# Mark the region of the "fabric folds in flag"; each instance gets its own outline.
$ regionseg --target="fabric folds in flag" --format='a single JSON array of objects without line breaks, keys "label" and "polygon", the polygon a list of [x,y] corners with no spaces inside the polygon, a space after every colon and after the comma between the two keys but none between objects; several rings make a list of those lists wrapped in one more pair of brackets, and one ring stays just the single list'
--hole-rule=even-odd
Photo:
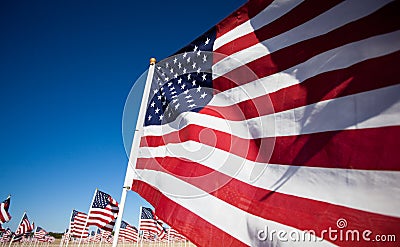
[{"label": "fabric folds in flag", "polygon": [[96,190],[96,194],[89,213],[88,226],[96,226],[103,230],[112,231],[115,224],[115,221],[119,211],[118,202],[111,197],[110,195],[99,190]]},{"label": "fabric folds in flag", "polygon": [[10,196],[8,196],[6,200],[3,201],[0,205],[0,223],[5,223],[11,220],[11,216],[8,211],[9,211],[10,201]]},{"label": "fabric folds in flag", "polygon": [[72,237],[81,238],[87,238],[89,234],[88,228],[90,227],[86,224],[87,218],[87,214],[85,213],[74,210],[73,210],[70,222],[70,228],[71,226],[70,232],[70,236]]},{"label": "fabric folds in flag", "polygon": [[128,167],[127,177],[132,180],[132,188],[153,205],[158,216],[198,246],[248,246],[271,245],[292,246],[294,241],[259,237],[260,230],[281,231],[318,240],[321,245],[366,246],[374,241],[345,241],[329,236],[323,231],[344,229],[360,232],[371,230],[371,239],[381,234],[394,234],[400,232],[400,152],[400,86],[397,75],[400,58],[400,1],[318,1],[314,0],[264,1],[255,0],[248,2],[208,31],[172,56],[156,64],[145,116],[144,127],[135,169]]}]

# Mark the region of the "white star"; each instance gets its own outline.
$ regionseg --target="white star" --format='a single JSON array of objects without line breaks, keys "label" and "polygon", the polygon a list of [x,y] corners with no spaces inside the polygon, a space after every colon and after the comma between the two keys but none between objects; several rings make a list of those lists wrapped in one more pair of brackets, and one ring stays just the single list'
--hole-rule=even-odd
[{"label": "white star", "polygon": [[157,70],[160,70],[162,68],[159,66],[157,66]]},{"label": "white star", "polygon": [[183,74],[186,74],[187,69],[185,67],[183,70]]},{"label": "white star", "polygon": [[155,102],[153,101],[150,106],[154,108],[155,104]]},{"label": "white star", "polygon": [[168,85],[169,88],[172,84],[172,82],[169,82]]},{"label": "white star", "polygon": [[201,50],[197,51],[196,55],[199,56],[200,56],[201,51],[199,51]]},{"label": "white star", "polygon": [[182,66],[180,62],[178,63],[178,67],[180,70]]},{"label": "white star", "polygon": [[196,44],[193,51],[197,51],[198,47]]},{"label": "white star", "polygon": [[162,96],[160,95],[156,97],[159,99],[157,100],[161,100],[162,98]]},{"label": "white star", "polygon": [[160,115],[159,118],[160,121],[164,120],[163,119],[163,115]]},{"label": "white star", "polygon": [[199,66],[196,72],[197,72],[198,75],[200,73],[201,69]]},{"label": "white star", "polygon": [[188,107],[192,108],[196,106],[196,104],[192,104],[188,106]]},{"label": "white star", "polygon": [[168,68],[169,67],[169,63],[167,62],[166,64],[166,68]]},{"label": "white star", "polygon": [[174,104],[180,99],[175,98],[177,99],[172,100],[173,105]]},{"label": "white star", "polygon": [[158,107],[155,109],[155,113],[158,114],[160,110]]},{"label": "white star", "polygon": [[196,90],[198,92],[202,91],[201,90],[201,87],[200,84]]},{"label": "white star", "polygon": [[203,58],[203,62],[204,64],[207,60],[207,57],[204,53]]},{"label": "white star", "polygon": [[187,77],[188,80],[192,79],[191,78],[191,74],[188,74]]},{"label": "white star", "polygon": [[189,96],[185,96],[185,99],[189,99],[193,96],[191,95],[187,95]]},{"label": "white star", "polygon": [[187,53],[186,51],[183,55],[183,58],[186,58],[187,54]]},{"label": "white star", "polygon": [[194,70],[196,68],[196,64],[197,63],[193,62],[192,67]]},{"label": "white star", "polygon": [[182,83],[182,78],[179,78],[177,83],[180,84]]},{"label": "white star", "polygon": [[174,76],[175,80],[178,76],[178,73],[175,73]]},{"label": "white star", "polygon": [[168,115],[169,119],[171,116],[171,112],[169,112]]},{"label": "white star", "polygon": [[170,70],[171,75],[173,72],[174,74],[174,71],[172,67]]},{"label": "white star", "polygon": [[158,76],[157,78],[157,82],[159,82],[161,80]]},{"label": "white star", "polygon": [[172,87],[168,90],[172,91],[175,90],[175,87]]},{"label": "white star", "polygon": [[161,75],[164,76],[165,76],[165,73],[163,71]]},{"label": "white star", "polygon": [[199,97],[203,99],[207,96],[207,95],[204,91],[203,94]]},{"label": "white star", "polygon": [[184,91],[183,94],[187,95],[189,92],[188,88],[187,90]]},{"label": "white star", "polygon": [[177,60],[176,56],[173,61],[174,63],[175,65],[177,61]]},{"label": "white star", "polygon": [[196,86],[196,80],[194,80],[193,79],[192,84],[193,87]]},{"label": "white star", "polygon": [[180,104],[179,103],[175,105],[175,110],[177,110],[179,108]]},{"label": "white star", "polygon": [[173,95],[176,94],[176,91],[173,91],[169,94]]},{"label": "white star", "polygon": [[164,89],[165,88],[161,87],[160,90],[163,91]]},{"label": "white star", "polygon": [[167,77],[166,76],[164,80],[166,81],[169,81],[169,78]]},{"label": "white star", "polygon": [[187,99],[187,103],[190,103],[195,101],[193,99],[189,99],[188,101]]},{"label": "white star", "polygon": [[188,62],[186,63],[190,63],[191,58],[189,56],[186,61]]},{"label": "white star", "polygon": [[206,76],[205,72],[202,76],[202,80],[205,81],[206,80]]},{"label": "white star", "polygon": [[183,91],[186,86],[186,84],[183,84],[181,87],[181,88]]},{"label": "white star", "polygon": [[210,41],[210,40],[207,36],[206,42],[205,40],[205,45],[208,45]]},{"label": "white star", "polygon": [[153,91],[154,95],[159,91],[158,89],[154,89]]}]

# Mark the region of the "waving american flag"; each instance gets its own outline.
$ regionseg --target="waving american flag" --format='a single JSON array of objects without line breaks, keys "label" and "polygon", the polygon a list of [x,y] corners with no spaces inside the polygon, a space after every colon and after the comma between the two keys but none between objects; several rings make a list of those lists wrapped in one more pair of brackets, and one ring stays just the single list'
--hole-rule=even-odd
[{"label": "waving american flag", "polygon": [[328,229],[340,230],[345,219],[350,229],[362,232],[368,228],[375,235],[400,232],[400,159],[398,149],[400,145],[400,87],[397,75],[400,57],[400,21],[398,17],[400,2],[387,0],[377,1],[318,1],[314,0],[262,1],[250,1],[171,57],[154,64],[154,75],[145,114],[144,127],[136,164],[128,175],[133,179],[131,187],[153,205],[159,217],[200,246],[290,245],[294,242],[277,239],[265,239],[262,231],[270,230],[316,237],[321,245],[365,246],[366,240],[357,242],[343,241],[323,234]]},{"label": "waving american flag", "polygon": [[88,222],[88,226],[96,226],[104,230],[111,231],[115,224],[115,220],[118,214],[119,209],[117,200],[116,201],[108,194],[98,190],[97,189],[89,214]]}]

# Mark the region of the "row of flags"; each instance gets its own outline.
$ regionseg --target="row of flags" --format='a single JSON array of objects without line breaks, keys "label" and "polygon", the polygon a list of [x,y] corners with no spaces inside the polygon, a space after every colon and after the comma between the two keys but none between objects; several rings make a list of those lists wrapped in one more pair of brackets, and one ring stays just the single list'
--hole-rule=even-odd
[{"label": "row of flags", "polygon": [[[75,210],[72,211],[69,227],[63,236],[61,243],[66,243],[70,241],[82,243],[91,242],[96,242],[113,243],[113,237],[112,233],[119,210],[119,206],[118,202],[106,193],[96,189],[88,214]],[[162,221],[156,215],[152,209],[145,207],[141,207],[139,225],[139,229],[123,220],[120,229],[119,241],[126,242],[153,241],[186,241],[185,237],[172,228],[165,228]],[[10,200],[10,196],[1,203],[0,230],[0,242],[53,242],[55,239],[43,228],[31,223],[26,212],[24,212],[23,216],[14,234],[10,229],[2,229],[1,224],[8,222],[11,218],[9,212]],[[94,226],[98,228],[97,232],[92,231],[89,235],[89,226]]]},{"label": "row of flags", "polygon": [[[112,243],[114,238],[112,233],[119,211],[119,203],[108,194],[97,189],[96,190],[88,213],[75,210],[73,210],[71,215],[69,227],[63,236],[62,243],[66,243],[70,241],[81,243],[93,242],[108,243]],[[121,222],[118,241],[123,242],[158,241],[162,241],[166,242],[173,241],[186,241],[186,237],[185,237],[172,228],[168,228],[164,227],[164,222],[159,219],[151,208],[141,207],[140,212],[140,218],[138,228],[123,220]],[[89,234],[89,227],[91,226],[98,227],[97,232],[93,231]]]},{"label": "row of flags", "polygon": [[[0,243],[13,242],[30,242],[34,243],[39,242],[46,242],[51,243],[55,241],[54,237],[49,235],[49,233],[41,227],[35,227],[35,224],[30,222],[25,211],[19,225],[14,233],[9,229],[11,228],[4,229],[0,227]],[[0,222],[5,223],[5,220]],[[8,202],[9,204],[9,197]]]}]

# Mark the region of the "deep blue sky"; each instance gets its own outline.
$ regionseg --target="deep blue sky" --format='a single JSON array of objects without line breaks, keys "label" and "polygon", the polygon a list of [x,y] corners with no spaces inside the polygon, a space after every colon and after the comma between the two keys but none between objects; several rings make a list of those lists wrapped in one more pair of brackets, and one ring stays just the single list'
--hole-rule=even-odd
[{"label": "deep blue sky", "polygon": [[[127,164],[122,135],[122,118],[125,100],[135,81],[148,67],[149,58],[154,56],[160,60],[170,55],[210,28],[243,4],[245,0],[219,1],[212,0],[192,1],[132,1],[26,0],[7,0],[0,2],[0,166],[0,200],[5,200],[8,194],[12,194],[10,210],[13,219],[3,226],[15,230],[25,209],[30,220],[49,231],[62,232],[67,227],[72,209],[87,212],[95,189],[99,189],[110,194],[119,201]],[[149,205],[135,193],[129,192],[123,219],[137,226],[139,205]]]}]

